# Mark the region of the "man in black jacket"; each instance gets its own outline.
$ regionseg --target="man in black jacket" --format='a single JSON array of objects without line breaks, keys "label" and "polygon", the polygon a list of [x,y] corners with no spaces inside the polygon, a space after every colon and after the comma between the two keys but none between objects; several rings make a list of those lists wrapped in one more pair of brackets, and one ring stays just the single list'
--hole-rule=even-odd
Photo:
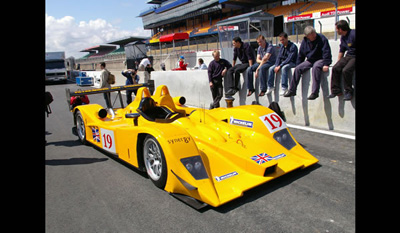
[{"label": "man in black jacket", "polygon": [[[284,95],[284,97],[296,96],[297,84],[298,86],[299,82],[302,74],[306,71],[312,68],[312,77],[313,81],[311,94],[308,98],[308,100],[313,100],[318,98],[322,72],[326,72],[329,70],[329,66],[332,62],[332,58],[330,46],[326,37],[322,34],[316,33],[315,29],[311,26],[307,26],[304,30],[305,36],[301,44],[296,63],[296,67],[293,76],[289,89]],[[305,57],[307,59],[305,62]]]},{"label": "man in black jacket", "polygon": [[[344,100],[352,100],[353,90],[352,83],[353,75],[355,68],[356,46],[355,33],[356,35],[355,29],[350,29],[350,28],[346,20],[339,20],[336,24],[336,30],[341,37],[340,42],[338,58],[337,63],[333,66],[332,70],[331,83],[331,93],[327,98],[333,98],[342,95],[341,84],[341,77],[343,74],[344,84],[344,89],[345,91],[344,96]],[[344,55],[347,50],[346,56]]]},{"label": "man in black jacket", "polygon": [[[233,59],[232,66],[228,71],[226,77],[226,84],[229,89],[225,94],[228,95],[233,95],[239,90],[238,86],[240,78],[240,74],[247,70],[248,67],[253,65],[255,61],[254,53],[251,47],[248,43],[243,43],[240,37],[235,37],[232,42],[234,49]],[[242,64],[236,64],[236,60],[238,57]]]},{"label": "man in black jacket", "polygon": [[223,96],[223,92],[222,77],[226,74],[228,69],[232,67],[232,66],[227,60],[223,59],[220,58],[220,53],[217,49],[211,53],[214,59],[214,60],[209,63],[208,70],[208,76],[210,89],[212,94],[213,100],[212,106],[209,108],[211,109],[220,107],[220,101]]}]

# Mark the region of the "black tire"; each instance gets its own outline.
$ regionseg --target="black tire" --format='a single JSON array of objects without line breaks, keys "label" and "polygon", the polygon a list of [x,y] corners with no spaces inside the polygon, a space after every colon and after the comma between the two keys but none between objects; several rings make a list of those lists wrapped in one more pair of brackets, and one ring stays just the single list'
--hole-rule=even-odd
[{"label": "black tire", "polygon": [[153,183],[160,189],[164,189],[167,179],[167,165],[163,151],[160,145],[156,139],[153,136],[149,135],[145,139],[143,145],[143,159],[147,174]]},{"label": "black tire", "polygon": [[82,115],[78,109],[75,114],[76,130],[79,140],[82,144],[86,144],[87,143],[86,138],[86,127],[84,123],[84,121]]}]

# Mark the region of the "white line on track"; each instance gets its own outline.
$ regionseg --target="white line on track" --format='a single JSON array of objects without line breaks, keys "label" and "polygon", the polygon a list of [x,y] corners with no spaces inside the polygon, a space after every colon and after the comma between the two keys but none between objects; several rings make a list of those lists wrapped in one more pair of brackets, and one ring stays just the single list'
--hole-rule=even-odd
[{"label": "white line on track", "polygon": [[307,131],[319,133],[333,136],[345,138],[355,140],[355,135],[343,134],[344,133],[333,132],[325,130],[317,129],[304,126],[295,125],[291,124],[287,124],[288,127],[293,128],[299,129]]}]

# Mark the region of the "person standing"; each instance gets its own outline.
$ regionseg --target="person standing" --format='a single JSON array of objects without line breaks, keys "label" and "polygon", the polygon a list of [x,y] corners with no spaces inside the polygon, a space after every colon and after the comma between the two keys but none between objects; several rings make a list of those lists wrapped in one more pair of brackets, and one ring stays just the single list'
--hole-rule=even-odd
[{"label": "person standing", "polygon": [[209,63],[208,70],[208,76],[209,84],[213,99],[213,103],[211,104],[210,109],[216,108],[220,107],[220,101],[223,96],[223,87],[222,80],[223,76],[227,73],[228,69],[232,67],[232,66],[227,60],[223,59],[220,58],[220,53],[218,50],[214,50],[212,53],[214,60]]},{"label": "person standing", "polygon": [[326,37],[322,34],[316,33],[315,29],[311,26],[307,26],[304,30],[305,36],[301,44],[296,63],[296,67],[294,71],[293,78],[290,84],[288,91],[283,95],[286,97],[295,96],[296,94],[297,87],[300,81],[302,74],[312,68],[312,77],[313,81],[312,88],[312,92],[308,99],[309,100],[313,100],[319,97],[319,92],[322,72],[326,72],[329,70],[329,66],[332,62],[332,58],[330,46]]},{"label": "person standing", "polygon": [[[138,84],[140,79],[139,75],[137,75],[137,70],[135,69],[128,69],[121,72],[121,74],[127,78],[125,84],[126,85]],[[132,101],[132,93],[134,93],[136,97],[137,89],[134,90],[126,90],[126,99],[128,106]]]},{"label": "person standing", "polygon": [[[100,77],[100,88],[110,88],[111,86],[108,82],[108,80],[110,72],[105,68],[106,66],[105,62],[101,62],[100,65],[101,72]],[[111,99],[109,91],[108,93],[103,93],[107,108],[111,108]]]},{"label": "person standing", "polygon": [[275,53],[275,49],[273,45],[268,43],[263,35],[259,35],[256,40],[259,46],[257,50],[257,54],[256,63],[253,64],[248,71],[248,92],[247,96],[250,96],[255,91],[253,81],[253,72],[256,71],[255,76],[256,78],[260,77],[260,85],[261,91],[259,96],[264,96],[267,91],[267,94],[271,93],[273,88],[274,84],[270,85],[268,82],[268,91],[267,89],[268,71],[271,66],[275,63],[276,57]]},{"label": "person standing", "polygon": [[[239,90],[238,87],[240,79],[240,73],[243,73],[250,66],[252,66],[255,61],[254,54],[251,47],[248,43],[243,43],[240,37],[233,37],[232,44],[234,48],[232,67],[228,69],[226,79],[226,84],[229,89],[225,94],[228,95],[233,95]],[[238,57],[242,64],[235,64]]]},{"label": "person standing", "polygon": [[[339,20],[336,24],[336,30],[339,35],[341,35],[339,50],[338,58],[337,63],[333,66],[332,70],[331,83],[331,93],[327,98],[333,98],[342,95],[341,86],[341,75],[343,75],[344,83],[344,89],[345,93],[344,96],[344,100],[351,100],[353,95],[352,80],[353,75],[355,68],[356,46],[355,33],[356,35],[355,29],[350,29],[348,23],[344,20]],[[346,55],[343,54],[347,51]]]},{"label": "person standing", "polygon": [[147,83],[151,78],[151,74],[150,74],[153,69],[154,72],[154,69],[152,68],[150,60],[146,57],[147,58],[143,58],[140,63],[139,66],[138,70],[140,71],[144,71],[144,82]]},{"label": "person standing", "polygon": [[292,68],[296,67],[296,61],[298,54],[298,50],[296,45],[288,39],[287,33],[283,32],[279,34],[279,40],[282,45],[280,49],[275,63],[269,70],[268,83],[274,84],[275,76],[281,70],[281,90],[280,95],[283,95],[287,91],[288,87],[288,75]]}]

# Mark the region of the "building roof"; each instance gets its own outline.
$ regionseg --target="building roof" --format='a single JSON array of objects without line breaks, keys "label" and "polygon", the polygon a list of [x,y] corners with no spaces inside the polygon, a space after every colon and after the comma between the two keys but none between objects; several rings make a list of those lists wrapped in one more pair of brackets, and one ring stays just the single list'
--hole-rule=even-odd
[{"label": "building roof", "polygon": [[227,19],[219,21],[217,24],[218,26],[223,25],[235,23],[239,22],[244,21],[250,20],[250,22],[257,20],[265,20],[274,19],[274,15],[261,11],[263,10],[259,10],[257,11],[251,12],[235,16],[227,18]]},{"label": "building roof", "polygon": [[98,52],[102,51],[106,51],[110,50],[111,51],[116,49],[116,46],[110,45],[98,45],[88,48],[85,49],[79,52],[89,52],[100,51]]},{"label": "building roof", "polygon": [[131,36],[123,38],[113,41],[108,42],[105,44],[109,44],[120,45],[122,47],[127,44],[136,41],[143,41],[149,39],[149,37],[137,36]]}]

